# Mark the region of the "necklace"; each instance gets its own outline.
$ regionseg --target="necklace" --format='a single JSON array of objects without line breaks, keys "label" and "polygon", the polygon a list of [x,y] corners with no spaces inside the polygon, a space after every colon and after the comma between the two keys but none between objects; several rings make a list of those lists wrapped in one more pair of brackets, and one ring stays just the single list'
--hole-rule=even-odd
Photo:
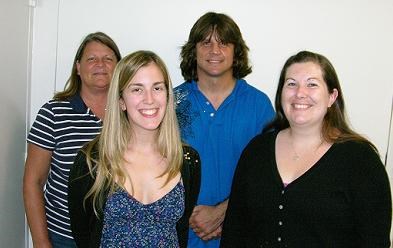
[{"label": "necklace", "polygon": [[[299,155],[294,146],[292,139],[291,138],[290,144],[294,154],[292,155],[292,159],[293,161],[297,161],[301,159],[302,157]],[[320,147],[321,147],[324,142],[322,139],[321,142],[313,149],[310,151],[313,153],[317,152]],[[303,154],[303,155],[304,156],[306,153]]]}]

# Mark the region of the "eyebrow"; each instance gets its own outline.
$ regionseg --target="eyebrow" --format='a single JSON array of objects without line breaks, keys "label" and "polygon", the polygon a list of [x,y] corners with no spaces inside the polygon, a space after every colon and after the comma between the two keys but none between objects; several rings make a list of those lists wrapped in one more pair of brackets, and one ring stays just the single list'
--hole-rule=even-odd
[{"label": "eyebrow", "polygon": [[[143,85],[145,84],[136,82],[132,82],[128,85],[131,86],[145,86]],[[158,82],[154,82],[153,85],[154,86],[162,84],[165,84],[165,81],[160,81]]]},{"label": "eyebrow", "polygon": [[[308,80],[306,81],[311,80],[315,80],[319,81],[323,80],[317,77],[311,77],[306,79]],[[295,78],[289,77],[284,79],[286,80],[284,81],[291,80],[298,81],[294,79]]]}]

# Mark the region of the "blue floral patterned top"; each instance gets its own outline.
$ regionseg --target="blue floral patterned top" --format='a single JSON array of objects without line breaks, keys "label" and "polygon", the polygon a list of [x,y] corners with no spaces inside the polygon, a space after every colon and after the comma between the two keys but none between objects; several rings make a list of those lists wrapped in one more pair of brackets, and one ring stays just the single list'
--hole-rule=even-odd
[{"label": "blue floral patterned top", "polygon": [[118,248],[123,247],[131,247],[135,248],[144,247],[158,248],[162,247],[169,248],[178,248],[179,246],[176,228],[176,222],[180,219],[183,214],[185,205],[184,190],[183,186],[180,181],[172,190],[160,199],[150,204],[143,204],[131,196],[128,192],[121,188],[109,197],[105,205],[104,216],[104,222],[101,240],[101,247],[105,248],[114,247]]}]

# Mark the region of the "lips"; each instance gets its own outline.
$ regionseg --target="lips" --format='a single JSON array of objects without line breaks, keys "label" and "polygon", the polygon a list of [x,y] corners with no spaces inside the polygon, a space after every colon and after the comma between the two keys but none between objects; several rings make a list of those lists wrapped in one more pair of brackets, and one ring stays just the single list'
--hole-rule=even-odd
[{"label": "lips", "polygon": [[298,109],[307,109],[311,107],[311,105],[307,104],[292,104],[293,108]]},{"label": "lips", "polygon": [[107,75],[107,72],[93,72],[93,75]]},{"label": "lips", "polygon": [[138,111],[144,116],[147,117],[152,117],[156,116],[156,115],[158,112],[158,108],[153,108],[155,109],[142,109]]}]

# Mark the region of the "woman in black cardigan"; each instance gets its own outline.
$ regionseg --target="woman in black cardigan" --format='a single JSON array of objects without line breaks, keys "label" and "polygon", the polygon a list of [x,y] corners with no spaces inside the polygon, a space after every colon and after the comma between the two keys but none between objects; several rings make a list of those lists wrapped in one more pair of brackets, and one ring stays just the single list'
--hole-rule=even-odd
[{"label": "woman in black cardigan", "polygon": [[224,223],[221,244],[223,248],[254,247],[275,248],[284,247],[295,248],[348,247],[386,248],[390,246],[390,233],[392,204],[389,183],[387,174],[374,145],[363,137],[351,130],[345,118],[344,102],[339,82],[334,68],[324,56],[306,51],[302,51],[288,59],[281,72],[275,100],[276,118],[264,133],[254,138],[243,151],[234,177],[229,203]]}]

